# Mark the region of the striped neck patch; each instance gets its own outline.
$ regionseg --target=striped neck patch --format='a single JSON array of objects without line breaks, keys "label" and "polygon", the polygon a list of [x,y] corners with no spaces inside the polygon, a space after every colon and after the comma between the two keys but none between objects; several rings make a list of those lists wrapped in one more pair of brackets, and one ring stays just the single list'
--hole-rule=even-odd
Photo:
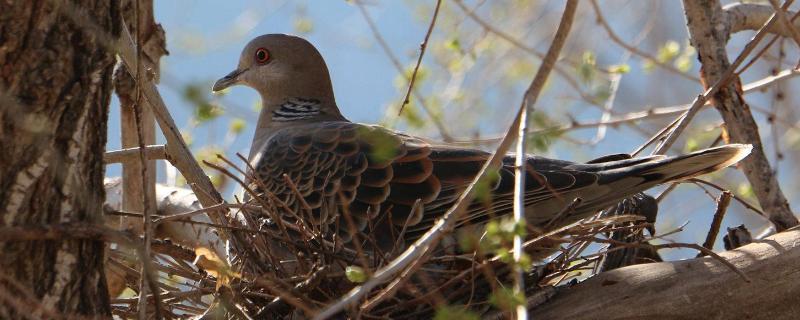
[{"label": "striped neck patch", "polygon": [[290,98],[272,112],[272,121],[293,121],[297,120],[308,119],[320,114],[320,101],[315,99],[295,98]]}]

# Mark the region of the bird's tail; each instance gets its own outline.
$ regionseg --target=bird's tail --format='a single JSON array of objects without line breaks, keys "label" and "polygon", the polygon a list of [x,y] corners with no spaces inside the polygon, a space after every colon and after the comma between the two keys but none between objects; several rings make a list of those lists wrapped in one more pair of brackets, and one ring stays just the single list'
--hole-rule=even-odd
[{"label": "bird's tail", "polygon": [[[576,211],[587,212],[593,212],[607,208],[622,199],[660,184],[684,180],[708,173],[713,172],[734,164],[746,157],[750,152],[753,146],[744,144],[731,144],[723,146],[706,149],[683,155],[671,157],[661,156],[655,156],[587,164],[582,166],[581,169],[595,172],[598,176],[596,192],[580,195],[584,201]],[[580,214],[575,216],[580,219]]]},{"label": "bird's tail", "polygon": [[647,184],[651,181],[655,184],[684,180],[715,171],[737,163],[748,155],[752,151],[752,146],[748,144],[730,144],[722,146],[706,149],[683,155],[671,157],[656,158],[650,161],[622,168],[609,169],[602,171],[600,184],[609,183],[624,178],[629,178],[633,176],[637,176],[643,179],[642,183]]}]

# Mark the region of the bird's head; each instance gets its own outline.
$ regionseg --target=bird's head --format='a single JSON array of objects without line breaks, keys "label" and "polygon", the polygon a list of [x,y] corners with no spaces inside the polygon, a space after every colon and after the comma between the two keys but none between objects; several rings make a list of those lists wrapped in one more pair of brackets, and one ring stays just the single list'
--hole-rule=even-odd
[{"label": "bird's head", "polygon": [[[246,45],[240,56],[237,68],[216,82],[213,87],[213,91],[220,91],[235,85],[245,85],[258,91],[262,98],[264,105],[264,111],[271,112],[277,106],[292,98],[312,99],[320,102],[326,108],[335,108],[335,102],[331,83],[327,67],[321,55],[313,45],[303,38],[282,34],[267,34],[255,38]],[[334,112],[338,115],[338,110],[329,110]]]}]

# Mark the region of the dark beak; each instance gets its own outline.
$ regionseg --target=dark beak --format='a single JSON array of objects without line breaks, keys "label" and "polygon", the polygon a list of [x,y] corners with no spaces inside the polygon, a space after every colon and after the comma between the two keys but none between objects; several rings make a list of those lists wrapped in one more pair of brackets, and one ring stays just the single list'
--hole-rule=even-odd
[{"label": "dark beak", "polygon": [[238,84],[239,81],[238,76],[242,74],[247,69],[241,70],[237,69],[217,81],[213,86],[212,91],[217,92],[223,90],[234,85]]}]

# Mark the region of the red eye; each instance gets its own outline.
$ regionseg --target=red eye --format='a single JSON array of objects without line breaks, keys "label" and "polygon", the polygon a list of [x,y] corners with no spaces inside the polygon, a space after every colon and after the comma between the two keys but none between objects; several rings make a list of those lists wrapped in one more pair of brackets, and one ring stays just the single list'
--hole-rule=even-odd
[{"label": "red eye", "polygon": [[270,55],[268,50],[264,48],[260,48],[256,50],[255,55],[255,59],[257,63],[262,64],[266,63],[270,58]]}]

